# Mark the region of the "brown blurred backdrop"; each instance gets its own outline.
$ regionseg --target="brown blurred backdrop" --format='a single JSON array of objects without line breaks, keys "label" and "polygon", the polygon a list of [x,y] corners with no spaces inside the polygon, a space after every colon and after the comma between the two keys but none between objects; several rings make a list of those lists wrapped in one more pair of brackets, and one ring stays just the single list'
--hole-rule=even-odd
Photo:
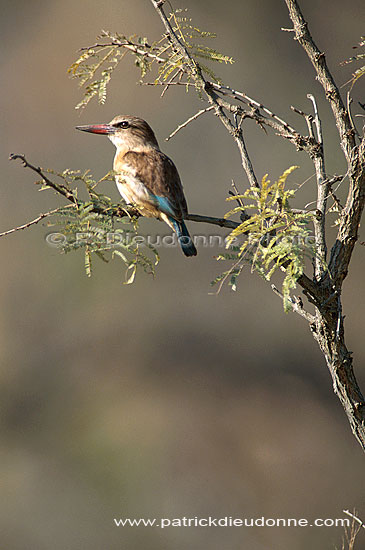
[{"label": "brown blurred backdrop", "polygon": [[[212,258],[218,250],[200,250],[197,259],[187,260],[178,249],[164,250],[155,280],[141,273],[133,286],[125,287],[119,263],[95,263],[93,278],[85,277],[82,252],[63,256],[45,243],[46,226],[37,226],[1,240],[2,264],[0,285],[1,429],[1,548],[12,550],[119,549],[184,550],[188,548],[272,550],[340,547],[342,528],[117,529],[113,517],[191,517],[198,516],[343,518],[342,509],[356,507],[365,520],[364,485],[364,456],[351,433],[346,417],[333,393],[324,361],[301,317],[283,313],[280,301],[263,281],[245,270],[236,295],[227,289],[212,296],[209,283],[223,268]],[[80,47],[93,44],[101,29],[146,35],[152,40],[161,34],[160,23],[148,0],[118,1],[2,0],[1,28],[2,121],[1,150],[1,231],[20,224],[59,204],[53,193],[36,191],[33,174],[7,159],[9,152],[25,153],[32,163],[57,170],[89,168],[97,178],[111,169],[114,150],[108,140],[75,132],[75,125],[109,121],[116,113],[130,113],[146,118],[155,130],[162,146],[179,167],[191,213],[222,216],[228,208],[225,199],[232,177],[242,190],[246,183],[235,146],[214,117],[206,115],[164,145],[164,137],[203,105],[192,95],[173,88],[160,100],[161,89],[135,85],[140,76],[131,59],[125,59],[113,78],[105,107],[92,103],[81,115],[73,109],[82,94],[65,73]],[[235,66],[216,68],[228,84],[258,99],[304,131],[303,123],[290,110],[290,104],[308,110],[307,92],[317,95],[324,126],[328,172],[340,174],[344,167],[330,113],[308,61],[290,34],[279,30],[290,25],[284,1],[256,0],[217,2],[183,0],[197,26],[217,32],[216,48],[236,58]],[[347,81],[352,69],[338,66],[363,33],[364,1],[302,0],[302,8],[339,84]],[[247,124],[248,145],[260,179],[267,171],[273,179],[291,164],[301,165],[293,180],[301,183],[314,172],[310,162],[289,145]],[[344,293],[347,338],[360,384],[365,388],[362,284],[364,263],[357,245]],[[297,199],[302,205],[313,199],[313,178],[303,187]],[[161,231],[160,223],[141,221],[142,230]],[[364,102],[364,84],[361,80],[353,96]],[[118,197],[112,183],[103,190]],[[190,222],[191,233],[204,229]]]}]

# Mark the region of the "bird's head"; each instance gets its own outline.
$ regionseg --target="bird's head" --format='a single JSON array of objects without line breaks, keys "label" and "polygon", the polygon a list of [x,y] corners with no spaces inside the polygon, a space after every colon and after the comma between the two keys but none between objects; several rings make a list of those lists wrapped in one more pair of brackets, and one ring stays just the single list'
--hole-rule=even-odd
[{"label": "bird's head", "polygon": [[146,121],[137,117],[129,115],[118,115],[112,119],[111,123],[105,124],[101,124],[78,126],[75,129],[102,135],[107,135],[109,138],[118,149],[125,150],[139,151],[150,148],[158,148],[158,143],[153,131]]}]

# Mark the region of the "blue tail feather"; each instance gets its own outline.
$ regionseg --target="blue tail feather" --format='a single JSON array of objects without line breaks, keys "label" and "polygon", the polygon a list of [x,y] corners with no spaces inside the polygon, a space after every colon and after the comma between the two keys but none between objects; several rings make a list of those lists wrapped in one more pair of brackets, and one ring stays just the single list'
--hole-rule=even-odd
[{"label": "blue tail feather", "polygon": [[184,254],[189,257],[197,255],[197,251],[195,246],[191,238],[187,228],[184,221],[177,221],[172,218],[170,218],[172,222],[179,241],[181,247]]},{"label": "blue tail feather", "polygon": [[173,217],[177,211],[173,207],[171,202],[169,198],[165,196],[159,196],[153,194],[152,196],[159,210],[163,212],[168,215],[169,219],[173,226],[178,238],[181,247],[183,252],[187,256],[193,256],[197,255],[197,251],[193,242],[190,236],[186,226],[183,220],[178,221]]}]

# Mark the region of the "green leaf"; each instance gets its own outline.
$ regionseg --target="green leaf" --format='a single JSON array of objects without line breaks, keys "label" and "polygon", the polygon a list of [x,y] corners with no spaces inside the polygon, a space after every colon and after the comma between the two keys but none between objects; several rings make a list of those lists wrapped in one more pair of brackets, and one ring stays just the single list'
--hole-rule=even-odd
[{"label": "green leaf", "polygon": [[315,248],[308,238],[311,233],[310,224],[313,220],[313,213],[309,212],[293,213],[289,202],[295,195],[295,190],[286,188],[286,181],[289,176],[297,167],[293,166],[284,171],[276,182],[271,183],[266,174],[263,178],[260,189],[252,187],[239,197],[229,197],[228,200],[247,199],[251,201],[249,206],[236,207],[227,213],[226,218],[239,213],[244,209],[250,208],[254,210],[253,214],[230,233],[227,238],[227,249],[236,238],[244,239],[240,246],[238,255],[219,255],[216,260],[227,260],[233,262],[232,268],[216,278],[214,284],[223,282],[230,276],[230,286],[237,289],[237,279],[245,263],[250,263],[252,271],[257,271],[265,280],[269,280],[278,270],[284,274],[282,283],[283,305],[286,312],[292,309],[290,295],[291,290],[295,288],[297,281],[304,271],[305,260],[314,258],[316,254]]},{"label": "green leaf", "polygon": [[135,278],[137,267],[138,266],[134,263],[127,268],[126,275],[126,279],[124,283],[124,284],[128,285],[133,283]]}]

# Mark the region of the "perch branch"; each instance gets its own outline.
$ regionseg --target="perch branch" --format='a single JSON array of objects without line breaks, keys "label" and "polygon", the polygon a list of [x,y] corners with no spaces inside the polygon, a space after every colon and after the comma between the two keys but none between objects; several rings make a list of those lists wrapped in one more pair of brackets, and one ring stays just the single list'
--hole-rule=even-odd
[{"label": "perch branch", "polygon": [[[74,206],[81,207],[85,202],[77,199],[73,193],[64,185],[56,183],[48,178],[40,167],[37,167],[28,162],[24,155],[18,154],[10,154],[10,160],[20,159],[24,167],[30,169],[39,175],[45,182],[48,186],[72,202]],[[137,209],[130,205],[114,207],[106,207],[94,202],[93,207],[93,212],[103,215],[111,215],[117,218],[122,218],[128,216],[140,217],[140,214]],[[230,229],[234,229],[238,227],[241,222],[236,222],[222,218],[192,214],[187,214],[185,219],[191,221],[199,223],[206,223]],[[42,214],[35,220],[17,228],[12,229],[0,234],[1,237],[39,222],[42,219],[57,212],[59,208],[44,214]]]},{"label": "perch branch", "polygon": [[205,216],[194,214],[187,214],[184,219],[189,221],[206,223],[216,225],[230,229],[234,229],[240,226],[242,222],[236,222],[222,218],[218,218],[209,216]]}]

